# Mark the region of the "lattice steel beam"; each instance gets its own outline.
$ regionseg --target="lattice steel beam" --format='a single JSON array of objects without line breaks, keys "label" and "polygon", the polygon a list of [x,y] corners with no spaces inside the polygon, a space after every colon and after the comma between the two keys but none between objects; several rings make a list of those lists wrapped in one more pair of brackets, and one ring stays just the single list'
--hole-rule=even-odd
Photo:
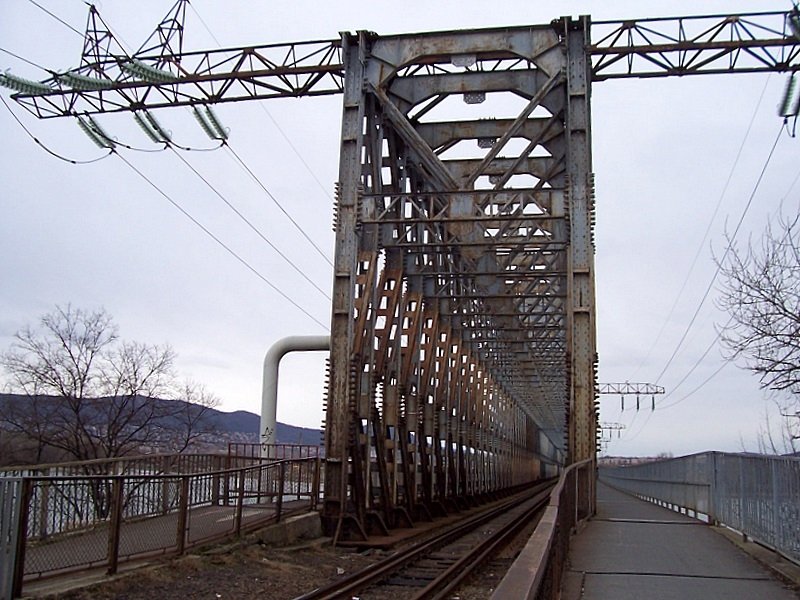
[{"label": "lattice steel beam", "polygon": [[592,56],[592,74],[595,81],[618,78],[678,76],[700,74],[744,72],[765,72],[797,70],[800,53],[800,41],[790,25],[795,11],[779,11],[732,15],[721,15],[642,19],[621,21],[599,21],[593,23],[593,39],[587,50]]},{"label": "lattice steel beam", "polygon": [[[300,97],[343,93],[344,65],[339,39],[262,45],[205,51],[181,52],[182,29],[169,17],[160,25],[161,37],[175,45],[145,45],[132,57],[113,46],[110,33],[91,7],[86,46],[80,66],[74,73],[99,79],[107,89],[97,90],[71,88],[54,76],[41,82],[53,88],[47,94],[14,94],[15,100],[39,117],[43,118],[281,97]],[[594,22],[593,38],[586,48],[591,56],[593,81],[634,77],[658,77],[707,73],[755,72],[797,70],[800,42],[788,23],[793,11]],[[400,104],[415,106],[414,118],[422,117],[429,108],[421,105],[441,94],[453,94],[463,88],[482,89],[484,94],[512,89],[528,99],[541,87],[541,73],[519,61],[513,46],[499,47],[491,58],[497,68],[458,73],[445,54],[427,57],[427,63],[406,67],[393,92]],[[167,71],[175,80],[160,83],[131,77],[122,67],[132,59]],[[489,47],[492,30],[468,32],[472,42]],[[420,53],[420,49],[394,49],[386,51],[394,55]],[[532,51],[545,54],[549,48],[543,46]],[[507,28],[511,35],[527,28]],[[427,126],[418,131],[425,137]],[[445,143],[431,145],[440,149]]]},{"label": "lattice steel beam", "polygon": [[622,383],[602,383],[598,384],[598,394],[639,395],[661,395],[665,393],[665,387],[649,383],[637,383],[626,382]]}]

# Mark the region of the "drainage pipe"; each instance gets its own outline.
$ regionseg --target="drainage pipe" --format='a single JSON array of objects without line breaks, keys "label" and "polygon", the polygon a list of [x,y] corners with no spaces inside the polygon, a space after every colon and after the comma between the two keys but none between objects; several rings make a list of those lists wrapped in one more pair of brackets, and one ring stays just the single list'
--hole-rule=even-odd
[{"label": "drainage pipe", "polygon": [[276,442],[276,422],[279,365],[283,356],[290,352],[297,351],[322,351],[330,349],[330,336],[289,336],[279,340],[272,345],[265,355],[263,370],[262,404],[260,424],[260,440],[262,447],[262,456],[267,456],[267,448]]}]

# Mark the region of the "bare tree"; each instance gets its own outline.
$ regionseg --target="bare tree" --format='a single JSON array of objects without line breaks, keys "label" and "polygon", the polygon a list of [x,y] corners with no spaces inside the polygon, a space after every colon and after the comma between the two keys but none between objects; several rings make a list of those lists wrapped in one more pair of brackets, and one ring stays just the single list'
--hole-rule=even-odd
[{"label": "bare tree", "polygon": [[800,395],[800,214],[791,219],[779,218],[776,227],[769,223],[759,243],[755,247],[751,241],[745,250],[741,250],[730,239],[731,249],[720,263],[720,272],[722,276],[722,294],[718,305],[730,315],[730,321],[721,329],[721,340],[729,352],[729,358],[741,359],[747,368],[759,376],[762,387],[787,392],[796,398]]},{"label": "bare tree", "polygon": [[174,452],[182,452],[190,448],[205,437],[213,433],[214,429],[214,424],[209,418],[212,409],[219,404],[219,399],[209,391],[201,384],[187,379],[181,385],[177,392],[178,401],[175,405],[175,411],[172,416],[173,426],[169,431],[167,447]]},{"label": "bare tree", "polygon": [[758,243],[749,242],[744,250],[729,238],[730,249],[718,264],[722,278],[722,294],[717,304],[729,314],[730,320],[720,329],[720,338],[728,353],[728,358],[737,360],[760,378],[761,387],[771,391],[783,417],[778,424],[767,419],[760,432],[759,450],[764,453],[783,453],[797,451],[800,404],[800,214],[790,218],[778,217],[776,224],[769,223]]},{"label": "bare tree", "polygon": [[[36,328],[28,326],[17,333],[12,347],[0,356],[0,363],[8,377],[8,389],[26,395],[26,401],[8,404],[0,417],[0,425],[8,431],[23,435],[37,444],[37,463],[46,449],[57,449],[66,458],[83,461],[91,459],[117,457],[152,449],[184,450],[203,430],[203,419],[216,400],[198,384],[186,384],[182,390],[177,389],[173,365],[176,354],[168,347],[120,340],[117,327],[106,310],[88,311],[67,306],[43,316]],[[185,401],[202,400],[198,406],[166,399],[180,395],[186,393]]]}]

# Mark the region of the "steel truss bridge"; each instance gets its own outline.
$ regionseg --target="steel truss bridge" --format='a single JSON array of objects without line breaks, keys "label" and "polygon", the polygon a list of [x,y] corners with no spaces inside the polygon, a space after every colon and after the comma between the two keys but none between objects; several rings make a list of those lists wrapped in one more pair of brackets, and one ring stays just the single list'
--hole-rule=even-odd
[{"label": "steel truss bridge", "polygon": [[115,50],[114,37],[91,6],[81,67],[23,90],[13,98],[40,118],[86,116],[101,113],[203,105],[271,98],[343,95],[339,177],[336,186],[335,250],[328,394],[326,407],[323,523],[338,539],[364,536],[445,511],[484,495],[537,479],[548,465],[564,465],[594,457],[597,443],[594,236],[595,199],[591,146],[591,89],[594,82],[618,78],[773,71],[794,73],[800,64],[796,12],[784,12],[602,22],[564,17],[544,25],[382,36],[365,30],[328,40],[191,52],[181,46],[185,0],[180,0],[143,48],[133,56]]}]

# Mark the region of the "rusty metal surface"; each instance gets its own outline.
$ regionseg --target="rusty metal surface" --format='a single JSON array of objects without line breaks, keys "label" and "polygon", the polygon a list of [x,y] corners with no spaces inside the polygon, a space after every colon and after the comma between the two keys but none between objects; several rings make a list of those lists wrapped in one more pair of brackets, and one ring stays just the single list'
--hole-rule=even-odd
[{"label": "rusty metal surface", "polygon": [[[451,504],[539,478],[539,460],[564,463],[567,453],[594,455],[592,178],[588,130],[589,73],[583,49],[585,24],[565,21],[560,32],[552,26],[509,30],[499,37],[483,31],[417,34],[385,38],[364,32],[343,39],[346,72],[340,177],[338,184],[332,349],[326,425],[326,484],[323,512],[329,533],[338,539],[376,533],[445,509]],[[585,438],[576,449],[565,445],[565,428],[571,404],[583,418],[575,435]],[[484,101],[499,118],[483,122],[473,116]],[[567,56],[575,59],[567,77]],[[565,40],[575,38],[570,51]]]}]

